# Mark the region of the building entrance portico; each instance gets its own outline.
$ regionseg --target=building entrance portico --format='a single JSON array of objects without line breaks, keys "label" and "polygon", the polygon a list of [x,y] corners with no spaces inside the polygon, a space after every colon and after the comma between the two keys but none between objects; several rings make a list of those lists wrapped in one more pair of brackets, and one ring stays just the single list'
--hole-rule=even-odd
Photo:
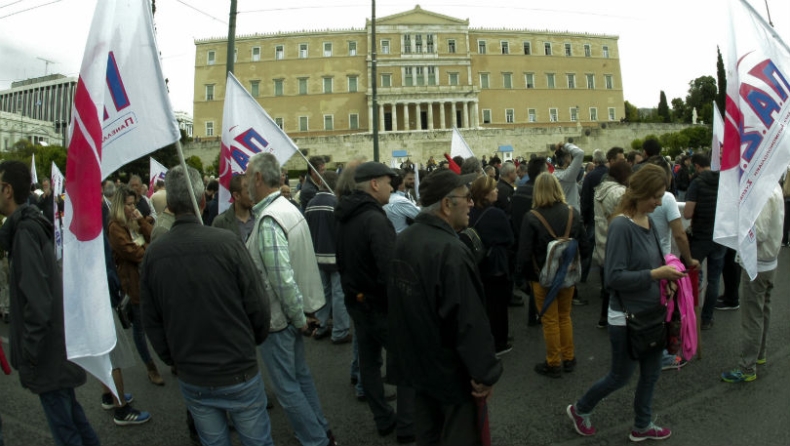
[{"label": "building entrance portico", "polygon": [[436,129],[443,130],[455,127],[462,128],[477,128],[479,123],[477,117],[478,104],[477,100],[462,99],[456,100],[451,99],[434,101],[400,100],[390,100],[384,99],[379,101],[379,114],[381,118],[380,127],[381,131],[409,131],[432,130]]}]

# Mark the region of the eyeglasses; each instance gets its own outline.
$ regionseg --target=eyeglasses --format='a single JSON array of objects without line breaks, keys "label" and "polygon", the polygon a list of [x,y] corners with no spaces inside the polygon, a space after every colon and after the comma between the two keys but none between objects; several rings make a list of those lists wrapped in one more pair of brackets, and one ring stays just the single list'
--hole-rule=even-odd
[{"label": "eyeglasses", "polygon": [[472,196],[471,192],[470,192],[465,195],[448,195],[444,198],[460,198],[464,199],[468,202],[471,202],[472,200]]}]

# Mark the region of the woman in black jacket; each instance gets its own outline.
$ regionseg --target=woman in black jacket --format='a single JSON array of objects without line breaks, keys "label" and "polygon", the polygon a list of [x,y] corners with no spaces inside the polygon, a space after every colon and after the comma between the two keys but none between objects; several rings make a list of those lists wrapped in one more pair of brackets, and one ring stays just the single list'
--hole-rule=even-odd
[{"label": "woman in black jacket", "polygon": [[508,216],[503,210],[493,206],[498,196],[497,183],[492,177],[480,176],[472,184],[470,190],[474,204],[469,214],[469,225],[477,231],[487,253],[485,259],[478,265],[486,296],[486,307],[497,355],[502,355],[512,350],[512,346],[508,341],[509,328],[508,319],[508,303],[512,295],[513,286],[508,257],[508,249],[514,244],[514,236]]},{"label": "woman in black jacket", "polygon": [[[555,378],[561,377],[562,371],[571,372],[575,368],[576,362],[574,349],[572,324],[570,314],[575,286],[560,289],[555,299],[550,304],[541,318],[546,349],[546,359],[534,367],[537,373]],[[582,258],[588,254],[589,246],[579,212],[567,204],[560,184],[556,177],[549,173],[542,173],[536,178],[533,195],[533,209],[543,217],[558,236],[565,235],[569,212],[573,214],[571,224],[570,237],[578,241],[579,253]],[[545,262],[548,244],[554,239],[535,214],[528,212],[523,219],[519,241],[518,260],[525,278],[531,283],[537,310],[542,311],[548,290],[539,284],[539,273]]]}]

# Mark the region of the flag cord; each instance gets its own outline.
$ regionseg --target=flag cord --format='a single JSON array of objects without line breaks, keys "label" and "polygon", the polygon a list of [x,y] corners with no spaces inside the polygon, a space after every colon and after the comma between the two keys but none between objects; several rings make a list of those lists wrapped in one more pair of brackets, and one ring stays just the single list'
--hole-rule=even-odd
[{"label": "flag cord", "polygon": [[185,178],[186,180],[190,198],[197,218],[202,223],[201,213],[198,204],[196,200],[193,186],[191,182],[191,178],[189,174],[188,166],[186,164],[180,140],[177,140],[175,144],[179,158],[180,164],[185,173]]}]

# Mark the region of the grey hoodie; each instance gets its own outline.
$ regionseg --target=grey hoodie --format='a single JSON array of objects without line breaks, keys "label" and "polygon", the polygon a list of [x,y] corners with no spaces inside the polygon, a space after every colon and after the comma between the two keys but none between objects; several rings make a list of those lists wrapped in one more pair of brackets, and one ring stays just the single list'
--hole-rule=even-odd
[{"label": "grey hoodie", "polygon": [[627,187],[611,179],[603,180],[595,190],[594,197],[595,246],[594,258],[600,265],[604,264],[606,248],[607,233],[610,219],[613,213],[619,204],[620,200]]}]

